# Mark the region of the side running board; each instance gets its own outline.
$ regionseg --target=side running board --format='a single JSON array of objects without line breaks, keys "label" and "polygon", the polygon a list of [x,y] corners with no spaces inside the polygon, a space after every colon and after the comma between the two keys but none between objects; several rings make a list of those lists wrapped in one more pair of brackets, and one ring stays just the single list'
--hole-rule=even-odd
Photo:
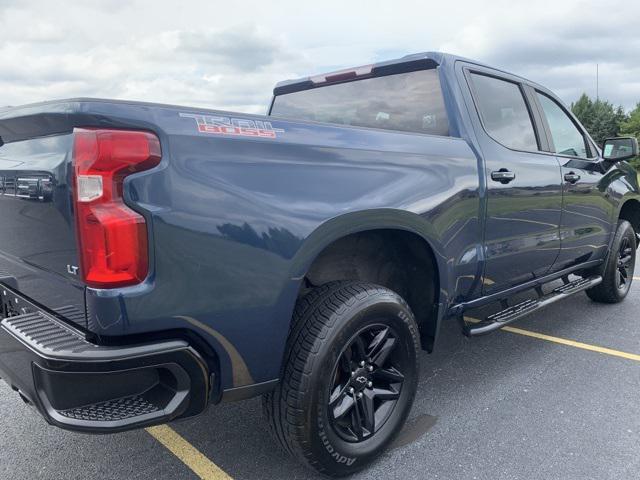
[{"label": "side running board", "polygon": [[529,299],[510,307],[503,301],[504,309],[487,317],[487,318],[471,325],[466,322],[460,313],[459,318],[462,323],[465,335],[470,336],[476,336],[485,334],[501,328],[529,314],[567,297],[595,286],[602,282],[602,276],[594,276],[587,278],[581,278],[570,282],[567,276],[563,278],[564,284],[556,288],[551,292],[547,294],[543,294],[541,287],[536,288],[538,299]]}]

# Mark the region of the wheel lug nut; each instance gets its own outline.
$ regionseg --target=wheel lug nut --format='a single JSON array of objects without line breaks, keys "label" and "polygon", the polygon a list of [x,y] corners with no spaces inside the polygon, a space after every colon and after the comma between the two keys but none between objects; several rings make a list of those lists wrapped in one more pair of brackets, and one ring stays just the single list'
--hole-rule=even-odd
[{"label": "wheel lug nut", "polygon": [[359,365],[361,366],[359,367],[364,367],[365,365],[365,361],[361,361]]},{"label": "wheel lug nut", "polygon": [[367,368],[367,369],[369,372],[373,371],[374,367],[371,365],[370,364]]},{"label": "wheel lug nut", "polygon": [[353,387],[350,387],[348,391],[349,391],[350,394],[352,394],[356,391],[355,390]]},{"label": "wheel lug nut", "polygon": [[371,381],[370,380],[367,384],[368,389],[369,388],[372,388],[373,385]]},{"label": "wheel lug nut", "polygon": [[355,376],[356,372],[354,371],[352,371],[351,374],[352,377]]},{"label": "wheel lug nut", "polygon": [[358,393],[357,396],[357,398],[360,398],[358,399],[362,398],[363,394],[362,393]]}]

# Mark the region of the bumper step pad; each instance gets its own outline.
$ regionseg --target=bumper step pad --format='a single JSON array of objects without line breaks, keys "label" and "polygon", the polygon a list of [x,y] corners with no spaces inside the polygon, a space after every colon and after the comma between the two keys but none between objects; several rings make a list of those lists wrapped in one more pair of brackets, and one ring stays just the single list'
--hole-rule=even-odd
[{"label": "bumper step pad", "polygon": [[87,341],[80,333],[63,324],[52,317],[41,312],[35,312],[7,318],[1,323],[5,328],[26,343],[37,347],[44,353],[51,355],[66,355],[75,356],[89,350],[94,350],[100,347]]},{"label": "bumper step pad", "polygon": [[76,408],[57,411],[61,416],[74,419],[95,422],[111,422],[124,420],[154,413],[160,411],[159,407],[146,400],[140,395],[131,396],[119,399]]}]

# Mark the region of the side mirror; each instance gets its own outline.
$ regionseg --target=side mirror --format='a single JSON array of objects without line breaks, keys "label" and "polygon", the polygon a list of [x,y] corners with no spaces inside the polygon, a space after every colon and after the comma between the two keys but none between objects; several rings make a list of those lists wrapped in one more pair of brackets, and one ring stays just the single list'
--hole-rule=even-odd
[{"label": "side mirror", "polygon": [[634,137],[621,137],[617,138],[613,138],[605,140],[603,146],[603,157],[605,160],[616,161],[621,161],[630,159],[638,155],[638,140]]}]

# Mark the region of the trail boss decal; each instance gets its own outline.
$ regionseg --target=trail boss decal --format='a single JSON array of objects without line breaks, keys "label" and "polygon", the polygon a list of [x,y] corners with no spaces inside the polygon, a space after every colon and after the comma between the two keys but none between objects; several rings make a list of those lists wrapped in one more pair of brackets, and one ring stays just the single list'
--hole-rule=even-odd
[{"label": "trail boss decal", "polygon": [[199,132],[204,133],[241,136],[268,138],[276,138],[278,133],[284,133],[284,129],[273,128],[270,122],[255,120],[208,115],[184,113],[178,114],[182,117],[195,119],[197,126]]}]

